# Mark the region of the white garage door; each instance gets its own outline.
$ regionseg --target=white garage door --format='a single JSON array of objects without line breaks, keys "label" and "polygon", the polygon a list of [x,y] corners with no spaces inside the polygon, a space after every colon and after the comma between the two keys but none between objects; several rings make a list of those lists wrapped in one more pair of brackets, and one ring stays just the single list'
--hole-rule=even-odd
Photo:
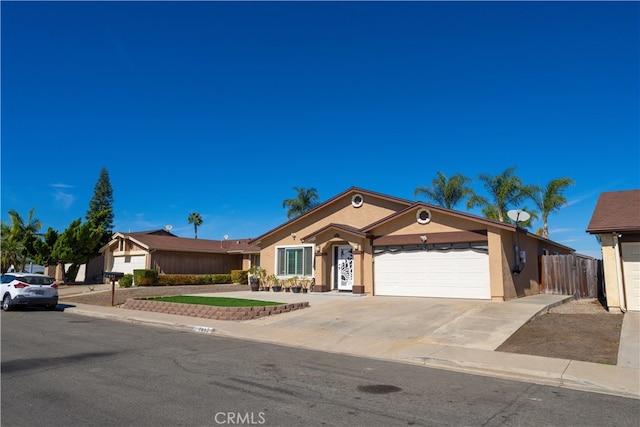
[{"label": "white garage door", "polygon": [[114,257],[114,263],[111,271],[116,272],[121,272],[127,274],[133,274],[134,269],[145,269],[145,255],[137,255],[135,256],[122,256]]},{"label": "white garage door", "polygon": [[374,295],[456,298],[483,299],[490,299],[490,286],[488,253],[470,249],[457,249],[446,251],[410,251],[384,252],[375,256],[375,265],[374,269],[375,279]]},{"label": "white garage door", "polygon": [[629,242],[621,244],[623,261],[624,279],[626,294],[627,309],[633,311],[640,311],[640,242]]}]

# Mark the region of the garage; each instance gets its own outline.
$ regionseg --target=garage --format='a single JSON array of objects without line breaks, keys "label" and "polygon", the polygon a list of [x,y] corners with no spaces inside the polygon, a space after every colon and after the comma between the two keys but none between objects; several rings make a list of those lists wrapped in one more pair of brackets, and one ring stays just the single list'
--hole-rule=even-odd
[{"label": "garage", "polygon": [[485,245],[467,245],[449,245],[407,248],[380,247],[376,248],[374,260],[374,290],[376,295],[479,299],[490,299],[489,255]]},{"label": "garage", "polygon": [[133,270],[138,269],[145,269],[146,263],[146,255],[137,255],[135,256],[115,256],[113,259],[113,266],[111,271],[115,272],[119,272],[127,274],[133,274]]},{"label": "garage", "polygon": [[623,261],[623,272],[626,296],[627,309],[633,311],[640,311],[640,242],[623,242],[621,245],[621,249]]}]

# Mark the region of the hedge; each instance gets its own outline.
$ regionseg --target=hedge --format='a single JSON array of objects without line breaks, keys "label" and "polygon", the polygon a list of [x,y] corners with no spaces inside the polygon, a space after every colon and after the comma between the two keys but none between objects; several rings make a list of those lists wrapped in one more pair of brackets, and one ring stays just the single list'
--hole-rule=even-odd
[{"label": "hedge", "polygon": [[231,277],[232,283],[245,284],[249,283],[248,282],[248,271],[244,270],[232,270],[231,273]]},{"label": "hedge", "polygon": [[231,284],[233,283],[231,274],[203,274],[199,275],[187,274],[165,274],[158,276],[156,283],[157,285],[166,286],[191,285],[220,284]]},{"label": "hedge", "polygon": [[135,269],[134,271],[133,269],[134,283],[137,286],[152,286],[156,284],[158,279],[158,274],[157,270]]}]

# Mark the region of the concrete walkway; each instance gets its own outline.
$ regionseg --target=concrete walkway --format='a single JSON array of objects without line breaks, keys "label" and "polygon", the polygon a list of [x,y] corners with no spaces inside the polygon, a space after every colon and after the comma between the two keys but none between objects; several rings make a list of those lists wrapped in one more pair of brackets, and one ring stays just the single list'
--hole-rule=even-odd
[{"label": "concrete walkway", "polygon": [[640,313],[627,313],[624,318],[618,364],[614,366],[585,362],[499,352],[494,350],[529,320],[572,297],[552,295],[538,295],[505,302],[444,299],[357,296],[350,294],[318,293],[305,294],[253,292],[226,292],[224,296],[286,302],[309,301],[311,308],[248,321],[223,321],[79,304],[61,304],[65,312],[183,329],[196,332],[322,351],[422,365],[430,367],[636,398],[640,399]]}]

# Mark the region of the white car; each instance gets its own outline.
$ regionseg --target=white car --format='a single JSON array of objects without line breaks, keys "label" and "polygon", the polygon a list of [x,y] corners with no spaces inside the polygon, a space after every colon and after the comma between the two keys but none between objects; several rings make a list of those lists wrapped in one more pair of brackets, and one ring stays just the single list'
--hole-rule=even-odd
[{"label": "white car", "polygon": [[58,302],[58,286],[51,277],[39,274],[27,273],[4,273],[0,279],[0,284],[2,299],[2,310],[8,311],[16,307],[38,306],[45,307],[50,310],[54,310]]}]

